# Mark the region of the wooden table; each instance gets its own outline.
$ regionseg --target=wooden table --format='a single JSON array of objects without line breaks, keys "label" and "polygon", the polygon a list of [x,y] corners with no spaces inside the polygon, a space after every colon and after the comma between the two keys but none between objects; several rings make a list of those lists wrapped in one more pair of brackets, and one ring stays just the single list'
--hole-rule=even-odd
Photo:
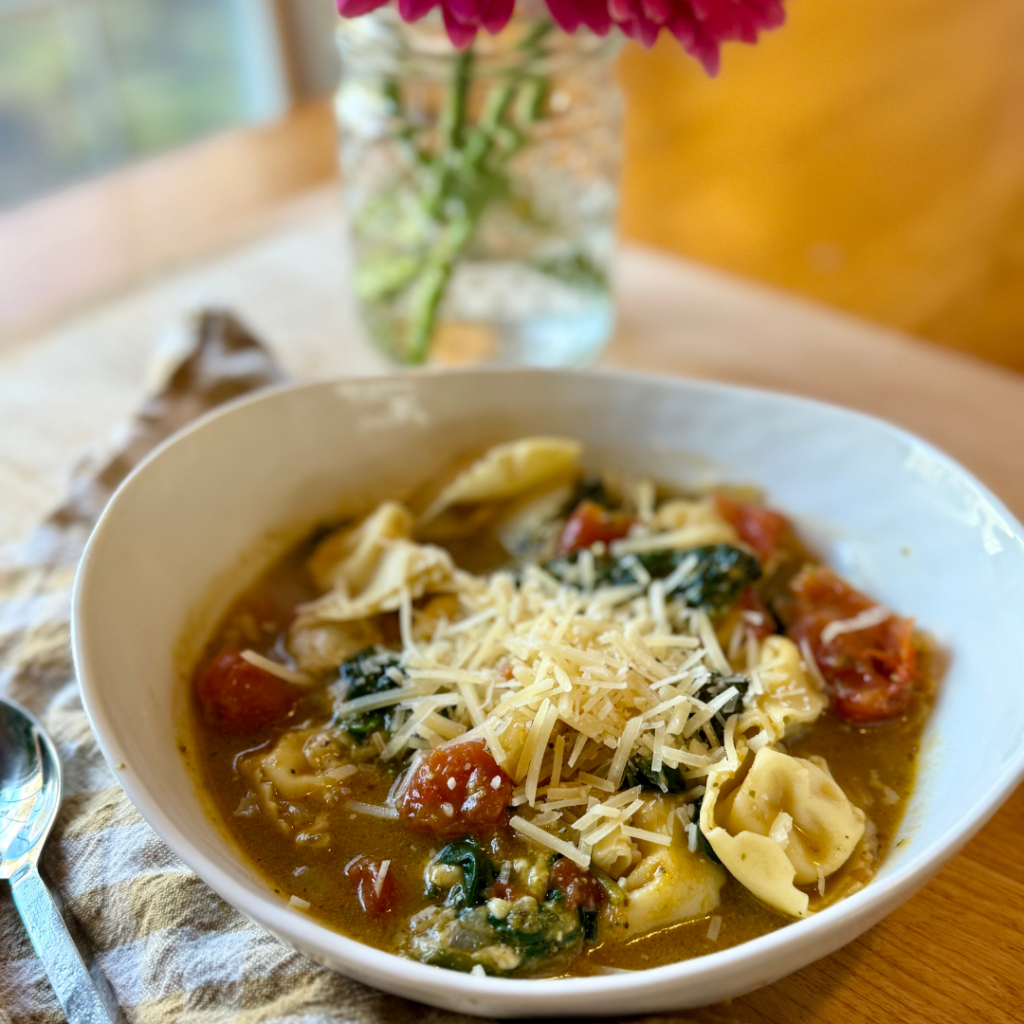
[{"label": "wooden table", "polygon": [[[312,196],[290,212],[289,226],[211,263],[160,281],[0,355],[0,541],[18,539],[60,496],[74,460],[132,413],[142,395],[156,340],[190,308],[205,302],[231,306],[273,345],[296,378],[382,371],[384,363],[362,343],[345,288],[346,263],[333,193]],[[1024,514],[1024,378],[780,294],[646,250],[627,248],[620,263],[620,329],[604,360],[608,365],[719,379],[808,394],[885,416],[941,445],[995,489],[1018,515]],[[970,1021],[1000,1024],[1024,1018],[1024,856],[1024,788],[919,895],[847,948],[774,985],[737,1000],[725,1012],[736,1021],[779,1024],[959,1024]]]}]

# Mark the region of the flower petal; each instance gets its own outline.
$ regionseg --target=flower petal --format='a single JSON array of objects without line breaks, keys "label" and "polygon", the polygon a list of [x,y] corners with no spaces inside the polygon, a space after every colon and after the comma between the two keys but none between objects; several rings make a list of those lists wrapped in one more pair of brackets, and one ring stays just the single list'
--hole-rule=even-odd
[{"label": "flower petal", "polygon": [[444,26],[451,42],[458,50],[463,50],[469,47],[475,38],[477,30],[476,26],[463,24],[450,14],[446,5],[443,9]]},{"label": "flower petal", "polygon": [[672,6],[669,0],[641,0],[641,6],[644,16],[652,22],[660,26],[665,25],[668,23],[673,13]]},{"label": "flower petal", "polygon": [[661,27],[642,15],[630,15],[628,20],[623,21],[618,25],[624,33],[648,49],[652,47],[656,41]]},{"label": "flower petal", "polygon": [[566,32],[574,33],[582,24],[598,35],[606,35],[612,25],[606,0],[545,0],[554,21]]},{"label": "flower petal", "polygon": [[720,67],[720,49],[718,43],[702,31],[702,27],[693,18],[680,15],[671,21],[668,28],[687,52],[700,61],[709,76],[716,77]]},{"label": "flower petal", "polygon": [[491,34],[496,34],[504,28],[511,18],[515,7],[515,0],[491,0],[483,16],[482,26]]},{"label": "flower petal", "polygon": [[485,7],[483,0],[442,0],[443,7],[446,15],[450,17],[464,26],[476,27],[482,24],[482,19]]},{"label": "flower petal", "polygon": [[608,0],[608,10],[611,20],[621,25],[624,25],[631,22],[635,16],[629,0]]},{"label": "flower petal", "polygon": [[347,18],[352,18],[361,16],[371,12],[384,4],[388,0],[338,0],[337,7],[339,14]]},{"label": "flower petal", "polygon": [[753,44],[762,31],[778,27],[786,20],[782,0],[632,0],[633,5],[640,3],[640,11],[634,14],[635,22],[627,26],[626,19],[616,16],[617,7],[628,0],[607,0],[612,17],[621,24],[624,32],[646,44],[656,35],[651,26],[666,26],[687,51],[701,62],[710,75],[717,74],[720,64],[720,46],[724,41],[738,40]]},{"label": "flower petal", "polygon": [[437,4],[438,0],[398,0],[398,9],[400,17],[407,22],[414,22],[419,20],[432,10]]}]

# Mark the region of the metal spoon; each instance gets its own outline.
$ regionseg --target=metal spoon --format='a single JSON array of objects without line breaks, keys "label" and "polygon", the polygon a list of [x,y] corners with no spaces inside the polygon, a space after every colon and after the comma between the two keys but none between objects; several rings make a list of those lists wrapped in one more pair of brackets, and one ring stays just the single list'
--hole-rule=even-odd
[{"label": "metal spoon", "polygon": [[[121,1019],[119,1012],[109,1010],[66,926],[54,898],[39,874],[36,862],[54,821],[61,799],[61,770],[55,747],[39,723],[20,707],[0,697],[0,878],[9,878],[14,901],[26,927],[34,949],[43,962],[48,978],[70,1024],[110,1024]],[[98,981],[105,988],[105,978]]]}]

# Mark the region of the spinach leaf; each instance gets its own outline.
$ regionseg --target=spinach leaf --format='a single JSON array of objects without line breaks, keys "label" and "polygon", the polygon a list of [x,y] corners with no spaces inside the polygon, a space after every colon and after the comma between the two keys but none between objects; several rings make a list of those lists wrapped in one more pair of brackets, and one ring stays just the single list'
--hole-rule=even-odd
[{"label": "spinach leaf", "polygon": [[687,787],[681,770],[664,764],[659,772],[653,771],[651,759],[636,756],[627,761],[625,775],[628,789],[639,785],[644,789],[672,793],[684,791]]},{"label": "spinach leaf", "polygon": [[547,957],[580,941],[584,926],[581,915],[560,906],[560,901],[548,900],[529,913],[521,912],[515,907],[503,921],[490,917],[489,922],[499,941],[513,947],[521,958],[520,967],[529,962]]},{"label": "spinach leaf", "polygon": [[653,579],[664,579],[684,562],[695,560],[694,569],[665,596],[681,596],[689,606],[702,608],[714,615],[720,614],[733,603],[746,585],[759,579],[762,573],[760,564],[755,557],[728,544],[715,544],[687,550],[658,551],[627,556],[619,559],[608,573],[608,582],[614,585],[637,582],[634,566],[638,562]]},{"label": "spinach leaf", "polygon": [[448,949],[436,948],[423,956],[422,962],[429,965],[469,974],[478,961],[468,954]]},{"label": "spinach leaf", "polygon": [[[452,921],[450,910],[442,912],[433,928],[429,926],[413,937],[411,954],[424,962],[457,970],[468,971],[479,962],[489,974],[511,976],[580,943],[585,927],[594,928],[596,922],[585,923],[581,914],[564,906],[564,901],[549,900],[539,905],[533,898],[524,897],[513,902],[501,917],[493,916],[488,905],[464,906],[458,908],[456,917]],[[452,844],[452,861],[457,858],[461,844]],[[457,860],[465,872],[467,868],[466,860]]]},{"label": "spinach leaf", "polygon": [[703,800],[703,795],[694,803],[693,820],[697,827],[697,840],[698,848],[713,862],[717,864],[722,863],[704,833],[700,826],[700,817]]},{"label": "spinach leaf", "polygon": [[339,671],[341,681],[348,683],[345,699],[351,700],[392,689],[398,685],[387,670],[400,666],[399,656],[378,646],[372,646],[364,649],[343,663]]},{"label": "spinach leaf", "polygon": [[[346,701],[396,688],[399,684],[393,679],[390,670],[400,667],[400,660],[397,655],[382,648],[371,646],[361,651],[343,663],[339,670],[339,680],[346,685],[343,699]],[[362,745],[376,731],[389,732],[392,712],[380,709],[361,714],[342,717],[336,716],[334,724],[339,724]]]},{"label": "spinach leaf", "polygon": [[738,693],[717,711],[706,726],[712,729],[720,743],[724,742],[725,725],[729,715],[740,711],[750,682],[749,678],[740,674],[724,675],[712,671],[693,693],[696,697],[706,703],[719,696],[730,688],[735,687]]},{"label": "spinach leaf", "polygon": [[483,895],[496,879],[494,867],[483,848],[470,838],[448,844],[443,848],[437,858],[438,862],[446,865],[461,866],[463,874],[463,883],[452,887],[447,902],[456,907],[463,906],[473,907],[482,901]]},{"label": "spinach leaf", "polygon": [[697,686],[694,692],[695,696],[706,703],[719,696],[730,688],[735,687],[738,691],[738,696],[733,697],[727,704],[723,706],[720,713],[727,715],[737,711],[742,702],[750,683],[750,679],[742,674],[734,674],[726,675],[716,672],[710,672],[708,676]]},{"label": "spinach leaf", "polygon": [[[684,562],[693,561],[693,569],[665,596],[681,596],[689,606],[702,608],[712,615],[717,615],[726,610],[739,596],[745,586],[759,579],[762,573],[760,564],[754,556],[728,544],[716,544],[685,550],[664,550],[623,556],[617,559],[606,556],[595,558],[594,567],[595,585],[634,585],[644,576],[636,571],[638,565],[653,579],[665,579]],[[578,553],[545,562],[544,569],[564,583],[579,587]]]},{"label": "spinach leaf", "polygon": [[578,507],[581,502],[589,500],[609,510],[616,510],[621,506],[612,499],[599,476],[593,475],[586,475],[579,480],[574,489],[572,496],[564,508],[563,515],[568,516]]},{"label": "spinach leaf", "polygon": [[[570,586],[581,587],[581,583],[578,563],[580,551],[564,556],[560,556],[544,563],[542,568],[561,582]],[[594,557],[594,577],[595,587],[608,584],[611,573],[616,563],[606,557],[602,558]]]},{"label": "spinach leaf", "polygon": [[598,910],[589,911],[585,910],[581,907],[579,911],[584,941],[596,941],[598,937]]}]

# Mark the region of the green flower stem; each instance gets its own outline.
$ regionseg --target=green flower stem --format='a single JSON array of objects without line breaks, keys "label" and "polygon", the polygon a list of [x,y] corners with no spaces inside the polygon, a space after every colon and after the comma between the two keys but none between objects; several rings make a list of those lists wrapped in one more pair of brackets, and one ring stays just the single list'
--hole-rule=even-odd
[{"label": "green flower stem", "polygon": [[438,310],[456,265],[475,228],[477,218],[467,215],[449,224],[431,253],[417,283],[413,301],[413,309],[409,325],[408,352],[409,362],[418,363],[425,361],[433,334]]},{"label": "green flower stem", "polygon": [[466,114],[471,84],[474,59],[473,45],[458,53],[454,63],[454,71],[439,124],[439,141],[436,178],[433,190],[427,195],[425,204],[428,215],[435,218],[442,213],[442,205],[451,188],[453,165],[462,148]]},{"label": "green flower stem", "polygon": [[438,152],[429,165],[434,172],[422,203],[427,214],[442,229],[415,280],[405,357],[412,363],[422,363],[427,357],[441,303],[455,269],[475,231],[478,222],[495,196],[508,193],[507,164],[528,138],[504,123],[510,108],[515,100],[515,121],[524,128],[539,118],[547,84],[529,70],[541,53],[540,45],[553,26],[549,21],[537,25],[518,47],[525,54],[519,66],[486,96],[478,124],[467,126],[467,113],[475,59],[472,45],[456,57],[450,86],[439,124]]},{"label": "green flower stem", "polygon": [[449,152],[457,149],[461,143],[474,61],[474,48],[471,44],[467,49],[458,53],[454,63],[454,71],[452,84],[442,116],[440,126],[442,152]]}]

